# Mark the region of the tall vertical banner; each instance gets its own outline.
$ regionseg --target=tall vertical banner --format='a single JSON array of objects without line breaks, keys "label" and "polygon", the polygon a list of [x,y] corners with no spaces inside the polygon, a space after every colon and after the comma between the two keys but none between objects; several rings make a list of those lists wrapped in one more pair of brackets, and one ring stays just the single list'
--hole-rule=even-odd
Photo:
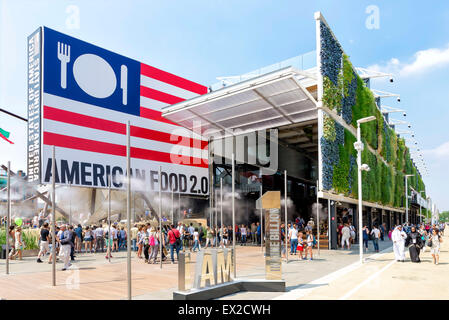
[{"label": "tall vertical banner", "polygon": [[266,280],[281,280],[282,278],[281,246],[281,216],[280,209],[276,208],[265,210],[265,218],[266,252],[265,256],[266,262]]},{"label": "tall vertical banner", "polygon": [[[209,191],[207,140],[198,135],[162,117],[161,108],[207,93],[207,87],[53,30],[43,26],[42,30],[43,92],[41,108],[42,128],[41,183],[51,182],[51,147],[56,145],[56,183],[88,187],[107,187],[108,176],[112,176],[112,188],[122,188],[126,171],[126,122],[131,121],[131,176],[142,183],[134,183],[133,190],[159,191],[159,178],[162,184],[162,191],[171,191],[189,194],[207,195]],[[157,171],[162,166],[161,178]]]},{"label": "tall vertical banner", "polygon": [[27,46],[28,52],[27,57],[28,73],[27,82],[28,80],[27,103],[28,107],[27,112],[28,116],[27,131],[28,140],[27,141],[27,170],[28,180],[31,182],[40,182],[41,178],[41,74],[42,62],[41,64],[42,38],[42,33],[41,28],[39,28],[29,36],[27,40]]}]

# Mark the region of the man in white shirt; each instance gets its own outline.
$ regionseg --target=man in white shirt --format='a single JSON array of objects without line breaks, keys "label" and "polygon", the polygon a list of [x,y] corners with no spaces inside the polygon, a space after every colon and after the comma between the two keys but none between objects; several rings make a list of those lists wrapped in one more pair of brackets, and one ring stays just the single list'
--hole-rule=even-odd
[{"label": "man in white shirt", "polygon": [[292,254],[296,255],[297,246],[298,242],[298,233],[297,226],[295,223],[292,228],[289,230],[288,239],[290,240],[291,250],[290,254]]},{"label": "man in white shirt", "polygon": [[66,229],[66,225],[62,225],[57,235],[60,240],[61,248],[59,254],[59,255],[62,259],[64,264],[64,266],[62,270],[64,271],[71,266],[70,260],[70,256],[72,245],[70,232]]},{"label": "man in white shirt", "polygon": [[373,243],[375,252],[379,252],[379,247],[378,243],[381,233],[379,229],[378,229],[376,225],[375,224],[370,234],[373,235]]},{"label": "man in white shirt", "polygon": [[180,222],[178,222],[178,225],[177,230],[179,231],[180,235],[181,244],[179,250],[183,250],[184,238],[184,227],[182,223]]},{"label": "man in white shirt", "polygon": [[351,236],[351,231],[349,227],[348,228],[348,224],[344,224],[344,226],[341,231],[342,232],[341,245],[342,249],[344,249],[346,243],[348,250],[350,250],[350,242],[349,240]]},{"label": "man in white shirt", "polygon": [[104,232],[103,228],[101,226],[95,229],[96,246],[96,248],[95,252],[98,252],[98,249],[101,249],[101,252],[104,252],[104,237],[103,239]]}]

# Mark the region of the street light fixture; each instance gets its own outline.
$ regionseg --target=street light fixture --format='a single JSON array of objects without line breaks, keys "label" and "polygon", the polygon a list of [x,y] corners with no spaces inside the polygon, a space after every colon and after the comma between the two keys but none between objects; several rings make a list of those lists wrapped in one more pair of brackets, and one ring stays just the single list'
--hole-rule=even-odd
[{"label": "street light fixture", "polygon": [[362,171],[369,171],[370,169],[366,163],[362,165],[361,154],[364,148],[363,142],[361,140],[361,131],[360,124],[376,120],[375,116],[368,117],[357,120],[357,140],[354,144],[354,147],[357,151],[358,180],[358,206],[359,238],[359,253],[360,263],[363,263],[363,246],[362,223],[362,217],[363,219],[362,210]]},{"label": "street light fixture", "polygon": [[407,174],[404,176],[405,180],[405,184],[406,200],[406,223],[408,224],[409,221],[408,216],[408,186],[407,181],[408,183],[407,178],[415,175],[411,174]]},{"label": "street light fixture", "polygon": [[[422,214],[421,216],[422,212],[422,206],[420,202],[420,224],[422,224]],[[419,192],[420,194],[420,195],[424,192],[426,192],[424,190]]]}]

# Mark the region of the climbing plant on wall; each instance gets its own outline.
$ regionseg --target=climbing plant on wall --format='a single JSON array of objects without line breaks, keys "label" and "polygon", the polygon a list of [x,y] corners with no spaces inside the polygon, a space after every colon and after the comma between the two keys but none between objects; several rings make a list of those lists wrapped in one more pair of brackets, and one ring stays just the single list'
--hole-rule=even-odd
[{"label": "climbing plant on wall", "polygon": [[[361,77],[357,74],[348,57],[343,51],[326,24],[322,22],[320,26],[321,44],[321,65],[320,69],[323,80],[323,94],[322,99],[323,105],[340,116],[343,121],[354,129],[357,127],[357,120],[366,117],[374,115],[376,120],[361,125],[362,140],[365,146],[362,155],[362,162],[368,164],[371,170],[362,174],[363,199],[369,201],[396,207],[402,207],[404,203],[404,174],[414,174],[409,179],[409,185],[416,190],[425,190],[424,183],[412,160],[404,139],[398,137],[394,131],[388,124],[379,109],[380,100],[374,96]],[[358,197],[357,182],[358,173],[356,161],[357,155],[353,145],[356,139],[353,133],[345,128],[330,116],[324,113],[323,124],[323,135],[320,140],[322,156],[322,174],[323,188],[332,192],[352,197]]]}]

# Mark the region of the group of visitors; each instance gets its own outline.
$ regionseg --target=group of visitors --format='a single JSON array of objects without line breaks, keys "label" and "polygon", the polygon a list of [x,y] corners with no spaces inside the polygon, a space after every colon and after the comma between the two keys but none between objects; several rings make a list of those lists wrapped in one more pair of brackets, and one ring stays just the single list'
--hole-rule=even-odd
[{"label": "group of visitors", "polygon": [[418,226],[406,224],[405,226],[400,225],[396,226],[391,236],[393,243],[393,247],[396,261],[403,262],[405,261],[405,248],[409,249],[410,258],[412,262],[417,263],[421,262],[420,255],[421,250],[426,251],[426,248],[429,248],[433,259],[433,263],[437,265],[439,264],[440,245],[443,241],[442,237],[444,234],[444,228],[445,224],[439,225],[420,225]]},{"label": "group of visitors", "polygon": [[317,242],[312,232],[312,227],[310,223],[306,226],[298,224],[296,222],[292,225],[287,223],[287,233],[285,233],[285,226],[283,223],[281,226],[281,249],[282,253],[286,258],[287,251],[284,247],[285,237],[287,234],[287,242],[290,247],[290,255],[296,255],[298,252],[298,259],[301,260],[313,261],[313,253],[312,249],[316,246]]},{"label": "group of visitors", "polygon": [[[64,266],[63,270],[65,270],[71,265],[70,262],[75,260],[75,253],[83,253],[106,252],[106,258],[112,257],[111,252],[117,252],[123,248],[126,248],[127,234],[124,226],[120,226],[115,222],[109,229],[109,225],[103,226],[87,226],[83,227],[79,224],[76,226],[63,224],[55,227],[55,249],[58,256],[63,258]],[[42,259],[48,253],[50,253],[48,263],[52,263],[52,256],[50,248],[52,241],[51,237],[52,233],[48,222],[44,222],[40,228],[39,235],[39,244],[40,250],[38,254],[37,263],[43,263]]]}]

